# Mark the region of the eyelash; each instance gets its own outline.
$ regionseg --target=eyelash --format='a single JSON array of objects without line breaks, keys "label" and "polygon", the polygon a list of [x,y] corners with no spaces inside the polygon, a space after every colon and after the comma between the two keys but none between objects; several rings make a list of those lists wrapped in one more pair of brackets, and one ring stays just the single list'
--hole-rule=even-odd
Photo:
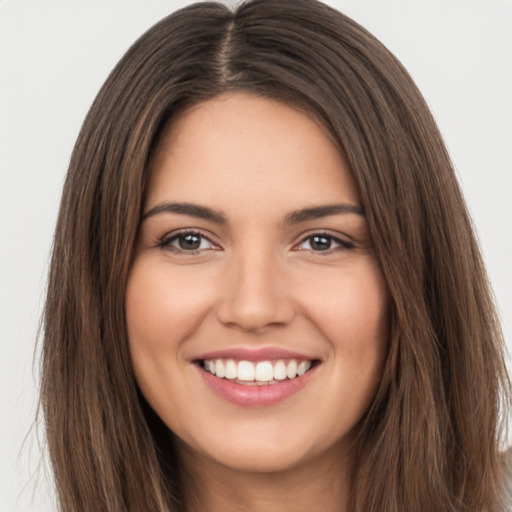
[{"label": "eyelash", "polygon": [[[167,235],[158,240],[156,246],[163,250],[170,250],[178,254],[183,254],[194,255],[200,253],[203,249],[200,248],[192,250],[188,250],[172,246],[173,242],[178,241],[180,237],[194,236],[200,239],[200,244],[205,240],[209,242],[213,247],[217,247],[211,239],[199,231],[191,230],[185,230]],[[356,247],[353,243],[336,236],[329,232],[321,231],[309,234],[301,239],[299,243],[294,246],[294,249],[308,241],[311,242],[316,237],[325,239],[338,245],[338,247],[331,247],[325,250],[320,250],[316,251],[312,249],[295,249],[299,251],[307,250],[312,252],[329,254],[341,251],[354,249]],[[207,249],[212,251],[212,248]]]},{"label": "eyelash", "polygon": [[341,251],[354,249],[355,245],[347,240],[341,238],[327,231],[320,231],[309,234],[301,239],[301,241],[295,247],[303,244],[309,240],[311,244],[312,239],[316,237],[326,239],[339,245],[338,247],[332,248],[327,249],[323,251],[314,251],[311,249],[297,249],[300,250],[309,250],[316,253],[324,253],[329,254]]},{"label": "eyelash", "polygon": [[200,243],[206,239],[212,246],[216,247],[216,244],[208,237],[199,231],[193,230],[184,230],[182,231],[176,232],[169,235],[166,235],[157,242],[156,246],[163,250],[170,250],[178,254],[188,254],[192,255],[197,254],[202,250],[201,248],[192,250],[188,250],[181,248],[175,247],[171,245],[173,242],[179,240],[179,237],[194,236],[200,239]]}]

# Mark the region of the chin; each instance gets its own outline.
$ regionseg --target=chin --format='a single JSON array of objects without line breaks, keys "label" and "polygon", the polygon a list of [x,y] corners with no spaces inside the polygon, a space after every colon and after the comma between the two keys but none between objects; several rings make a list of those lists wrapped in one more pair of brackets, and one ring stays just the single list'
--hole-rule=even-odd
[{"label": "chin", "polygon": [[244,447],[230,450],[221,454],[207,454],[213,462],[230,470],[242,473],[259,473],[263,474],[280,473],[292,470],[301,466],[306,458],[303,454],[297,453],[297,450],[286,450],[273,447],[249,446],[246,441]]},{"label": "chin", "polygon": [[334,446],[327,435],[316,438],[309,437],[302,432],[298,433],[291,427],[286,428],[282,426],[272,429],[271,425],[261,426],[257,429],[243,428],[238,432],[227,429],[222,433],[217,431],[217,435],[209,436],[196,444],[192,439],[182,440],[180,444],[183,451],[184,458],[192,455],[194,459],[203,461],[208,460],[212,465],[238,472],[249,473],[272,473],[285,472],[311,465],[315,460],[336,458],[338,453],[344,452],[342,446]]}]

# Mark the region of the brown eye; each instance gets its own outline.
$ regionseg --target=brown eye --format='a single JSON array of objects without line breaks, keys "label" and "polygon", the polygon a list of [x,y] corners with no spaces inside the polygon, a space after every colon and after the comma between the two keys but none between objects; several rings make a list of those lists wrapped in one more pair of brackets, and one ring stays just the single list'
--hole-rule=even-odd
[{"label": "brown eye", "polygon": [[332,238],[319,235],[310,237],[309,242],[311,249],[317,251],[322,251],[330,249],[332,246],[333,242]]},{"label": "brown eye", "polygon": [[195,234],[183,234],[176,237],[176,242],[180,249],[187,250],[198,250],[201,245],[201,237]]},{"label": "brown eye", "polygon": [[192,232],[183,232],[166,237],[158,243],[159,248],[168,249],[178,252],[194,252],[204,250],[215,249],[216,247],[211,241],[200,233]]},{"label": "brown eye", "polygon": [[353,244],[337,237],[327,234],[318,233],[307,237],[299,244],[298,248],[301,250],[307,250],[317,252],[326,252],[331,250],[348,249],[354,248]]}]

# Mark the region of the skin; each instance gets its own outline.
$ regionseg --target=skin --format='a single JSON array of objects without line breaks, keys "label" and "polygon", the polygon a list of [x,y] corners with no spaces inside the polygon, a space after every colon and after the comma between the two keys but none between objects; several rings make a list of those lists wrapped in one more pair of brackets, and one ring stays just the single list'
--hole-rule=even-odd
[{"label": "skin", "polygon": [[[343,158],[324,130],[307,115],[281,103],[243,93],[232,93],[199,104],[175,119],[160,141],[151,170],[144,210],[145,214],[166,203],[190,203],[210,208],[226,217],[224,224],[182,213],[162,211],[143,218],[126,294],[126,309],[131,353],[137,381],[145,398],[175,435],[186,481],[187,511],[279,511],[344,510],[347,503],[352,446],[359,422],[372,401],[381,378],[388,337],[388,295],[362,213],[339,213],[291,223],[285,221],[296,210],[335,204],[360,206],[357,190]],[[277,347],[300,352],[320,361],[308,383],[298,392],[282,402],[262,408],[243,407],[226,401],[206,386],[193,359],[204,352],[234,347],[254,348]],[[203,236],[199,250],[182,250],[175,232],[189,229]],[[327,241],[321,250],[311,244],[311,236],[322,232]]]}]

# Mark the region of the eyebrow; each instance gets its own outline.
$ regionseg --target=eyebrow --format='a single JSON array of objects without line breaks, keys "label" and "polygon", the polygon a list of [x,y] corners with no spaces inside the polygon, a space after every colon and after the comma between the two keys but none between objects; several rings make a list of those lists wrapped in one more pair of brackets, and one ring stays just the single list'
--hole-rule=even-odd
[{"label": "eyebrow", "polygon": [[334,204],[311,207],[302,209],[292,212],[285,217],[285,225],[291,225],[306,221],[333,215],[346,214],[355,214],[364,217],[364,212],[362,207],[355,205],[340,203],[342,204]]},{"label": "eyebrow", "polygon": [[218,212],[210,208],[191,203],[163,203],[156,206],[147,212],[142,217],[142,221],[152,216],[162,213],[176,213],[211,221],[218,224],[227,224],[227,218],[220,212]]},{"label": "eyebrow", "polygon": [[[189,216],[211,221],[217,224],[227,225],[228,221],[222,212],[216,211],[210,208],[192,203],[162,203],[154,207],[144,214],[141,220],[143,221],[150,217],[163,213],[175,213]],[[360,206],[342,203],[340,204],[332,204],[305,208],[291,212],[285,218],[284,225],[291,225],[303,222],[333,215],[346,214],[355,214],[364,217],[364,211]]]}]

